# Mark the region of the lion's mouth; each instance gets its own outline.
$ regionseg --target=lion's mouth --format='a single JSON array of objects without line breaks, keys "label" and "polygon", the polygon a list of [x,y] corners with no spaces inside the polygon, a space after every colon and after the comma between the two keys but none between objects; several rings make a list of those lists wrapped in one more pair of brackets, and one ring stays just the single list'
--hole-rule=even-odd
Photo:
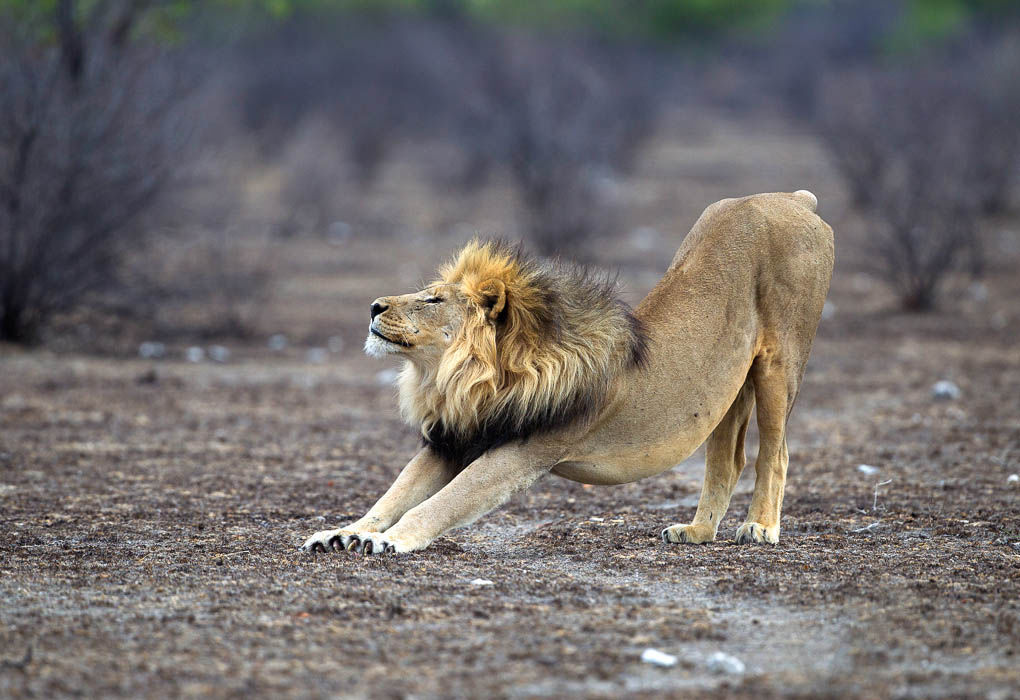
[{"label": "lion's mouth", "polygon": [[392,339],[383,334],[374,328],[370,326],[370,332],[374,335],[382,339],[387,342],[404,347],[412,348],[411,344],[398,340]]}]

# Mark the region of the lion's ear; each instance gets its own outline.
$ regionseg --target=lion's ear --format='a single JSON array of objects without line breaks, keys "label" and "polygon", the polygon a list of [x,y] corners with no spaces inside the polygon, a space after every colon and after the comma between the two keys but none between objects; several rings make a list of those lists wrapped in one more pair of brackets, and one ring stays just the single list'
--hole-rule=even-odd
[{"label": "lion's ear", "polygon": [[506,286],[501,280],[493,278],[486,281],[479,286],[478,291],[482,298],[482,304],[487,310],[487,315],[489,319],[495,321],[505,308],[506,302]]}]

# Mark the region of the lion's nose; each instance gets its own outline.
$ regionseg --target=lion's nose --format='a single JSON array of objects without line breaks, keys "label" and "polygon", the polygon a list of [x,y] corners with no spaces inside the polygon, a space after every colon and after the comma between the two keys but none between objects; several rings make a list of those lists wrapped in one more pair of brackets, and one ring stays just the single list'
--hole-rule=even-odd
[{"label": "lion's nose", "polygon": [[389,304],[384,304],[377,301],[373,302],[370,308],[371,318],[373,319],[379,314],[385,311],[389,308]]}]

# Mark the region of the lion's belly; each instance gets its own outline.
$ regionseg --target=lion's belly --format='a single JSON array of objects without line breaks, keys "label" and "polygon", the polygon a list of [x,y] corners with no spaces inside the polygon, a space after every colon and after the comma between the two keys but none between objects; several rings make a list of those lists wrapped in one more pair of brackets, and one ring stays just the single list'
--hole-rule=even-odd
[{"label": "lion's belly", "polygon": [[739,358],[737,369],[717,373],[711,390],[677,371],[680,380],[671,382],[641,381],[645,378],[639,373],[632,385],[617,395],[603,417],[582,434],[569,441],[564,459],[552,469],[554,474],[579,482],[598,485],[622,484],[653,476],[671,468],[690,456],[708,437],[728,408],[747,375],[748,358]]},{"label": "lion's belly", "polygon": [[551,470],[554,474],[581,483],[597,485],[611,485],[627,483],[656,475],[673,467],[691,454],[700,443],[683,439],[679,435],[677,440],[641,446],[637,448],[632,444],[622,445],[620,450],[599,450],[597,454],[592,454],[559,463]]}]

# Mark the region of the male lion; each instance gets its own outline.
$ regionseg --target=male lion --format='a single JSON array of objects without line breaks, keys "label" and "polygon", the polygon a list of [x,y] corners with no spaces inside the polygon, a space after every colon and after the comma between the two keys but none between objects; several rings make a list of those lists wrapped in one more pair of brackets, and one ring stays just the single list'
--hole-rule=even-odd
[{"label": "male lion", "polygon": [[425,444],[366,516],[343,528],[317,532],[302,545],[308,551],[408,552],[423,549],[446,530],[472,522],[548,472],[587,484],[619,484],[658,474],[683,460],[707,439],[706,476],[693,522],[669,526],[660,533],[667,543],[701,543],[714,540],[745,462],[744,439],[752,407],[757,401],[760,442],[753,495],[746,521],[736,530],[737,543],[777,543],[788,456],[785,433],[830,282],[834,256],[832,229],[814,213],[818,200],[804,190],[723,200],[707,208],[683,242],[664,277],[632,313],[617,297],[613,283],[582,270],[536,261],[501,243],[472,241],[440,273],[440,278],[418,293],[380,298],[373,303],[366,351],[372,355],[399,354],[406,359],[399,383],[402,415],[420,430]]}]

